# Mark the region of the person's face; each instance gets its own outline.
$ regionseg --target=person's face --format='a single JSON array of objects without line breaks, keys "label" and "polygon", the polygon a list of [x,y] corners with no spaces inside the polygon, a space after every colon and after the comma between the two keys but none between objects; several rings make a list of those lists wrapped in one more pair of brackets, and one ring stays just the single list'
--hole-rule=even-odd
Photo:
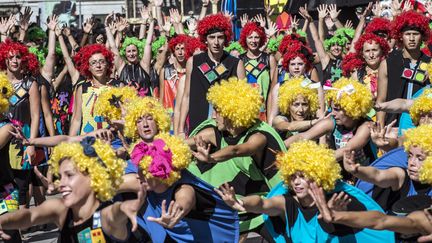
[{"label": "person's face", "polygon": [[298,77],[304,74],[306,70],[306,65],[304,61],[299,57],[297,57],[289,61],[289,72],[292,76],[297,77]]},{"label": "person's face", "polygon": [[174,55],[178,62],[181,63],[185,62],[185,47],[183,43],[179,43],[181,44],[176,45],[174,51]]},{"label": "person's face", "polygon": [[214,113],[217,126],[218,130],[221,131],[226,131],[228,127],[228,120],[225,118],[221,116],[219,112],[215,111]]},{"label": "person's face", "polygon": [[310,112],[309,102],[303,96],[299,95],[290,106],[290,111],[291,121],[301,121],[306,120]]},{"label": "person's face", "polygon": [[126,55],[125,53],[126,58],[129,63],[136,63],[138,60],[138,50],[136,46],[134,45],[130,45],[125,48]]},{"label": "person's face", "polygon": [[240,52],[239,51],[234,49],[235,50],[231,50],[230,53],[230,55],[236,57],[237,59],[240,55]]},{"label": "person's face", "polygon": [[251,34],[246,37],[246,41],[247,47],[249,50],[254,51],[258,49],[259,49],[260,42],[260,38],[257,32],[253,31]]},{"label": "person's face", "polygon": [[157,124],[152,115],[147,114],[143,116],[137,120],[137,126],[138,134],[143,141],[148,142],[152,142],[154,138],[158,133],[158,129]]},{"label": "person's face", "polygon": [[96,43],[99,44],[104,44],[105,43],[105,39],[103,35],[101,34],[99,34],[96,38]]},{"label": "person's face", "polygon": [[342,54],[342,47],[336,44],[330,47],[330,53],[335,57],[340,57]]},{"label": "person's face", "polygon": [[419,48],[420,48],[422,41],[422,36],[420,32],[416,30],[406,30],[408,31],[404,31],[402,35],[402,40],[404,47],[408,50],[415,50]]},{"label": "person's face", "polygon": [[206,36],[208,50],[213,53],[221,53],[223,50],[225,41],[225,37],[224,32],[216,32]]},{"label": "person's face", "polygon": [[418,146],[411,146],[409,149],[408,167],[407,169],[408,175],[412,181],[419,181],[419,171],[423,163],[427,156],[426,152],[425,154],[422,148]]},{"label": "person's face", "polygon": [[89,176],[87,176],[80,172],[70,159],[66,159],[60,164],[59,171],[60,181],[60,185],[59,189],[65,206],[69,208],[81,204],[79,203],[86,199],[94,193],[91,188],[91,181]]},{"label": "person's face", "polygon": [[349,40],[345,45],[345,50],[350,50],[351,44],[351,43]]},{"label": "person's face", "polygon": [[291,176],[290,181],[290,185],[291,187],[298,199],[303,199],[310,196],[308,192],[309,186],[309,180],[300,172],[296,172],[295,174]]},{"label": "person's face", "polygon": [[423,113],[420,115],[419,124],[419,125],[428,124],[432,124],[432,111],[427,113]]},{"label": "person's face", "polygon": [[16,72],[21,70],[22,58],[21,54],[18,52],[10,52],[6,60],[7,69],[11,72]]},{"label": "person's face", "polygon": [[95,53],[97,54],[93,54],[89,59],[89,70],[95,78],[100,78],[105,76],[107,72],[108,68],[108,64],[104,56],[100,53]]},{"label": "person's face", "polygon": [[345,112],[340,106],[336,105],[332,102],[332,111],[331,113],[335,120],[337,125],[346,125],[352,123],[353,119],[345,114]]},{"label": "person's face", "polygon": [[382,51],[380,45],[374,41],[370,42],[372,43],[366,42],[364,43],[363,48],[362,55],[368,66],[376,66],[380,64],[381,59],[382,55]]}]

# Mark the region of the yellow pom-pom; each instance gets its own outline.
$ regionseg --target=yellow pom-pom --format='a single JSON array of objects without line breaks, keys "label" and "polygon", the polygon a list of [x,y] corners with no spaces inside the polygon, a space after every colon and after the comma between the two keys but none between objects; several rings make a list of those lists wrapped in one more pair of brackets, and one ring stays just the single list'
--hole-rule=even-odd
[{"label": "yellow pom-pom", "polygon": [[131,87],[126,86],[120,88],[114,87],[110,87],[102,91],[98,97],[95,104],[95,115],[99,116],[103,116],[109,120],[121,120],[121,107],[116,107],[115,102],[119,102],[124,105],[124,104],[133,102],[138,97],[135,89]]},{"label": "yellow pom-pom", "polygon": [[317,89],[307,88],[309,87],[303,87],[302,84],[305,79],[302,75],[299,77],[295,77],[288,80],[281,85],[279,89],[278,100],[278,104],[280,112],[288,117],[290,114],[290,107],[295,100],[300,96],[304,97],[308,101],[309,105],[309,109],[310,115],[314,114],[318,110],[319,106],[318,97],[318,93]]},{"label": "yellow pom-pom", "polygon": [[4,112],[8,111],[9,107],[9,99],[12,95],[14,91],[14,90],[11,83],[9,81],[5,72],[0,72],[0,113],[4,113]]},{"label": "yellow pom-pom", "polygon": [[[369,113],[373,106],[372,95],[366,86],[353,79],[341,78],[333,84],[333,88],[335,88],[338,90],[328,90],[326,96],[328,101],[333,103],[341,107],[345,111],[346,115],[354,119],[358,119],[364,117]],[[347,87],[351,84],[355,91],[349,94],[345,92],[340,92],[340,90]]]},{"label": "yellow pom-pom", "polygon": [[220,84],[216,84],[209,89],[207,95],[208,100],[220,114],[223,117],[231,121],[234,127],[249,127],[256,122],[260,111],[262,100],[258,89],[253,87],[244,80],[239,80],[233,77],[226,80],[222,80]]},{"label": "yellow pom-pom", "polygon": [[414,124],[418,125],[420,120],[420,116],[432,112],[432,91],[431,89],[428,89],[424,90],[423,94],[416,99],[415,100],[412,107],[410,109],[410,115],[412,119]]},{"label": "yellow pom-pom", "polygon": [[407,130],[404,134],[405,138],[404,145],[406,151],[409,151],[410,147],[413,146],[417,146],[422,148],[423,152],[427,154],[428,156],[432,151],[432,125],[421,125],[421,126]]},{"label": "yellow pom-pom", "polygon": [[290,180],[293,175],[298,172],[302,172],[306,178],[314,181],[326,191],[334,189],[337,179],[341,178],[340,174],[341,170],[340,166],[337,162],[335,156],[334,151],[325,147],[324,145],[319,145],[312,141],[304,140],[292,144],[287,152],[278,154],[276,158],[276,163],[283,179],[286,185],[290,185]]}]

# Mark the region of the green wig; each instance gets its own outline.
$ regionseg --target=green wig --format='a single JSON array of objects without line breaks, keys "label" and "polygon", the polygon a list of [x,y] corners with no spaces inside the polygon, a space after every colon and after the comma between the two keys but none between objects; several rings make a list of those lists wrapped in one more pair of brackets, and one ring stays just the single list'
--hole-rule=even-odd
[{"label": "green wig", "polygon": [[157,54],[158,54],[158,50],[164,45],[168,42],[167,41],[166,37],[162,36],[158,37],[152,44],[152,57],[155,58],[156,58]]},{"label": "green wig", "polygon": [[273,39],[269,39],[267,46],[267,47],[271,52],[275,52],[278,51],[279,46],[284,36],[285,35],[278,35],[276,39],[272,38]]},{"label": "green wig", "polygon": [[355,34],[355,30],[352,28],[340,28],[336,30],[334,35],[336,36],[341,35],[346,37],[350,39],[354,39],[353,38]]},{"label": "green wig", "polygon": [[27,39],[31,41],[35,40],[40,39],[44,40],[47,39],[47,35],[45,31],[43,31],[40,27],[36,26],[28,29],[27,34]]},{"label": "green wig", "polygon": [[246,52],[239,43],[238,41],[234,41],[236,42],[231,42],[229,46],[225,47],[224,50],[229,53],[230,52],[233,50],[237,50],[240,54],[244,54]]},{"label": "green wig", "polygon": [[126,56],[126,48],[130,45],[135,45],[138,51],[138,55],[141,60],[144,53],[145,39],[144,41],[140,41],[138,38],[134,37],[126,37],[124,40],[120,50],[119,49],[120,55],[121,57],[125,58]]},{"label": "green wig", "polygon": [[37,58],[40,66],[44,66],[45,65],[47,52],[48,52],[46,48],[39,49],[36,47],[29,47],[29,52],[35,55],[36,55]]},{"label": "green wig", "polygon": [[329,39],[327,39],[324,41],[324,45],[326,50],[329,50],[331,46],[335,45],[339,45],[340,46],[345,47],[346,43],[350,42],[349,41],[349,40],[346,36],[342,35],[335,35]]}]

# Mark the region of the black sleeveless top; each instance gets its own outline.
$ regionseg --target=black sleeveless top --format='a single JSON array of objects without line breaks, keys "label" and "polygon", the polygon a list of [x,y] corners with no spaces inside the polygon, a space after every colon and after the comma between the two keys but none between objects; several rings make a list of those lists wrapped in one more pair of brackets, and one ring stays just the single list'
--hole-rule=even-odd
[{"label": "black sleeveless top", "polygon": [[134,87],[140,94],[140,96],[150,96],[152,95],[152,91],[150,77],[148,73],[141,67],[139,63],[135,63],[137,64],[125,64],[125,65],[121,72],[118,79],[124,82],[129,86]]},{"label": "black sleeveless top", "polygon": [[[253,60],[255,60],[259,63],[262,63],[266,65],[266,67],[264,68],[270,69],[270,55],[264,52],[262,52],[260,56],[257,58]],[[239,55],[240,60],[242,60],[244,64],[245,64],[254,58],[249,58],[246,53]]]},{"label": "black sleeveless top", "polygon": [[232,56],[225,52],[223,53],[220,64],[218,65],[211,60],[206,52],[193,56],[193,65],[190,82],[189,119],[189,132],[193,131],[201,122],[207,119],[211,111],[206,97],[208,89],[215,83],[219,83],[223,79],[227,79],[233,76],[237,76],[237,68],[239,59]]},{"label": "black sleeveless top", "polygon": [[333,59],[332,60],[331,57],[329,62],[323,71],[323,76],[322,85],[323,85],[330,82],[331,83],[335,82],[336,81],[340,78],[342,77],[342,71],[341,66],[342,60],[341,58]]},{"label": "black sleeveless top", "polygon": [[[401,50],[393,50],[389,55],[387,59],[387,70],[388,78],[387,93],[387,97],[386,101],[388,101],[399,98],[407,98],[409,93],[408,88],[410,82],[413,86],[412,91],[413,96],[416,92],[430,83],[428,79],[422,83],[411,80],[401,77],[405,68],[410,68],[411,59],[407,58],[404,58]],[[398,126],[400,117],[400,114],[394,114],[386,113],[385,123],[388,124],[395,119],[397,119],[397,124],[394,126]],[[420,62],[429,63],[431,58],[421,53]]]}]

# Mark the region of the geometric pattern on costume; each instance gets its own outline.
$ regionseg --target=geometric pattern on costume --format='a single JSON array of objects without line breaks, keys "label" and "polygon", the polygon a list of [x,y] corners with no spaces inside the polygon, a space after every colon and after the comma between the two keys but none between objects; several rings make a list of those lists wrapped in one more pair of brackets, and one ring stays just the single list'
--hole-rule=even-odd
[{"label": "geometric pattern on costume", "polygon": [[[317,219],[318,211],[311,219],[307,219],[299,209],[298,211],[298,216],[293,226],[286,223],[285,232],[286,237],[293,242],[344,242],[348,243],[355,242],[395,242],[394,232],[383,230],[374,230],[366,228],[361,230],[355,228],[349,235],[348,232],[338,235],[328,233],[322,226],[323,221]],[[372,210],[382,212],[384,213],[382,209],[374,200],[359,189],[339,180],[338,179],[335,189],[327,194],[327,198],[333,194],[343,191],[357,201],[368,211]],[[268,215],[263,214],[265,225],[270,233],[273,237],[274,241],[278,243],[282,242],[286,242],[285,237],[280,233],[275,232],[273,224]],[[281,182],[268,194],[267,198],[283,195],[285,195],[289,192],[285,185]],[[289,222],[287,213],[285,216],[287,222]]]},{"label": "geometric pattern on costume", "polygon": [[260,120],[266,121],[266,102],[268,97],[270,85],[270,73],[268,65],[266,63],[258,61],[257,59],[250,59],[244,64],[245,66],[247,80],[252,86],[258,88],[263,101],[265,102],[261,105],[260,114]]},{"label": "geometric pattern on costume", "polygon": [[82,115],[81,130],[80,134],[86,134],[98,129],[107,128],[108,124],[104,120],[102,116],[94,116],[94,108],[98,97],[102,91],[108,89],[108,86],[105,85],[97,88],[91,86],[87,88],[86,92],[84,92],[84,88],[83,86],[82,101]]},{"label": "geometric pattern on costume", "polygon": [[18,195],[18,190],[12,183],[8,183],[10,184],[3,185],[0,194],[0,215],[1,215],[8,212],[12,212],[17,211],[19,206],[18,201],[19,193]]},{"label": "geometric pattern on costume", "polygon": [[220,79],[221,76],[228,70],[223,63],[221,63],[213,68],[208,64],[205,62],[198,66],[198,68],[210,84],[214,82],[215,80]]}]

